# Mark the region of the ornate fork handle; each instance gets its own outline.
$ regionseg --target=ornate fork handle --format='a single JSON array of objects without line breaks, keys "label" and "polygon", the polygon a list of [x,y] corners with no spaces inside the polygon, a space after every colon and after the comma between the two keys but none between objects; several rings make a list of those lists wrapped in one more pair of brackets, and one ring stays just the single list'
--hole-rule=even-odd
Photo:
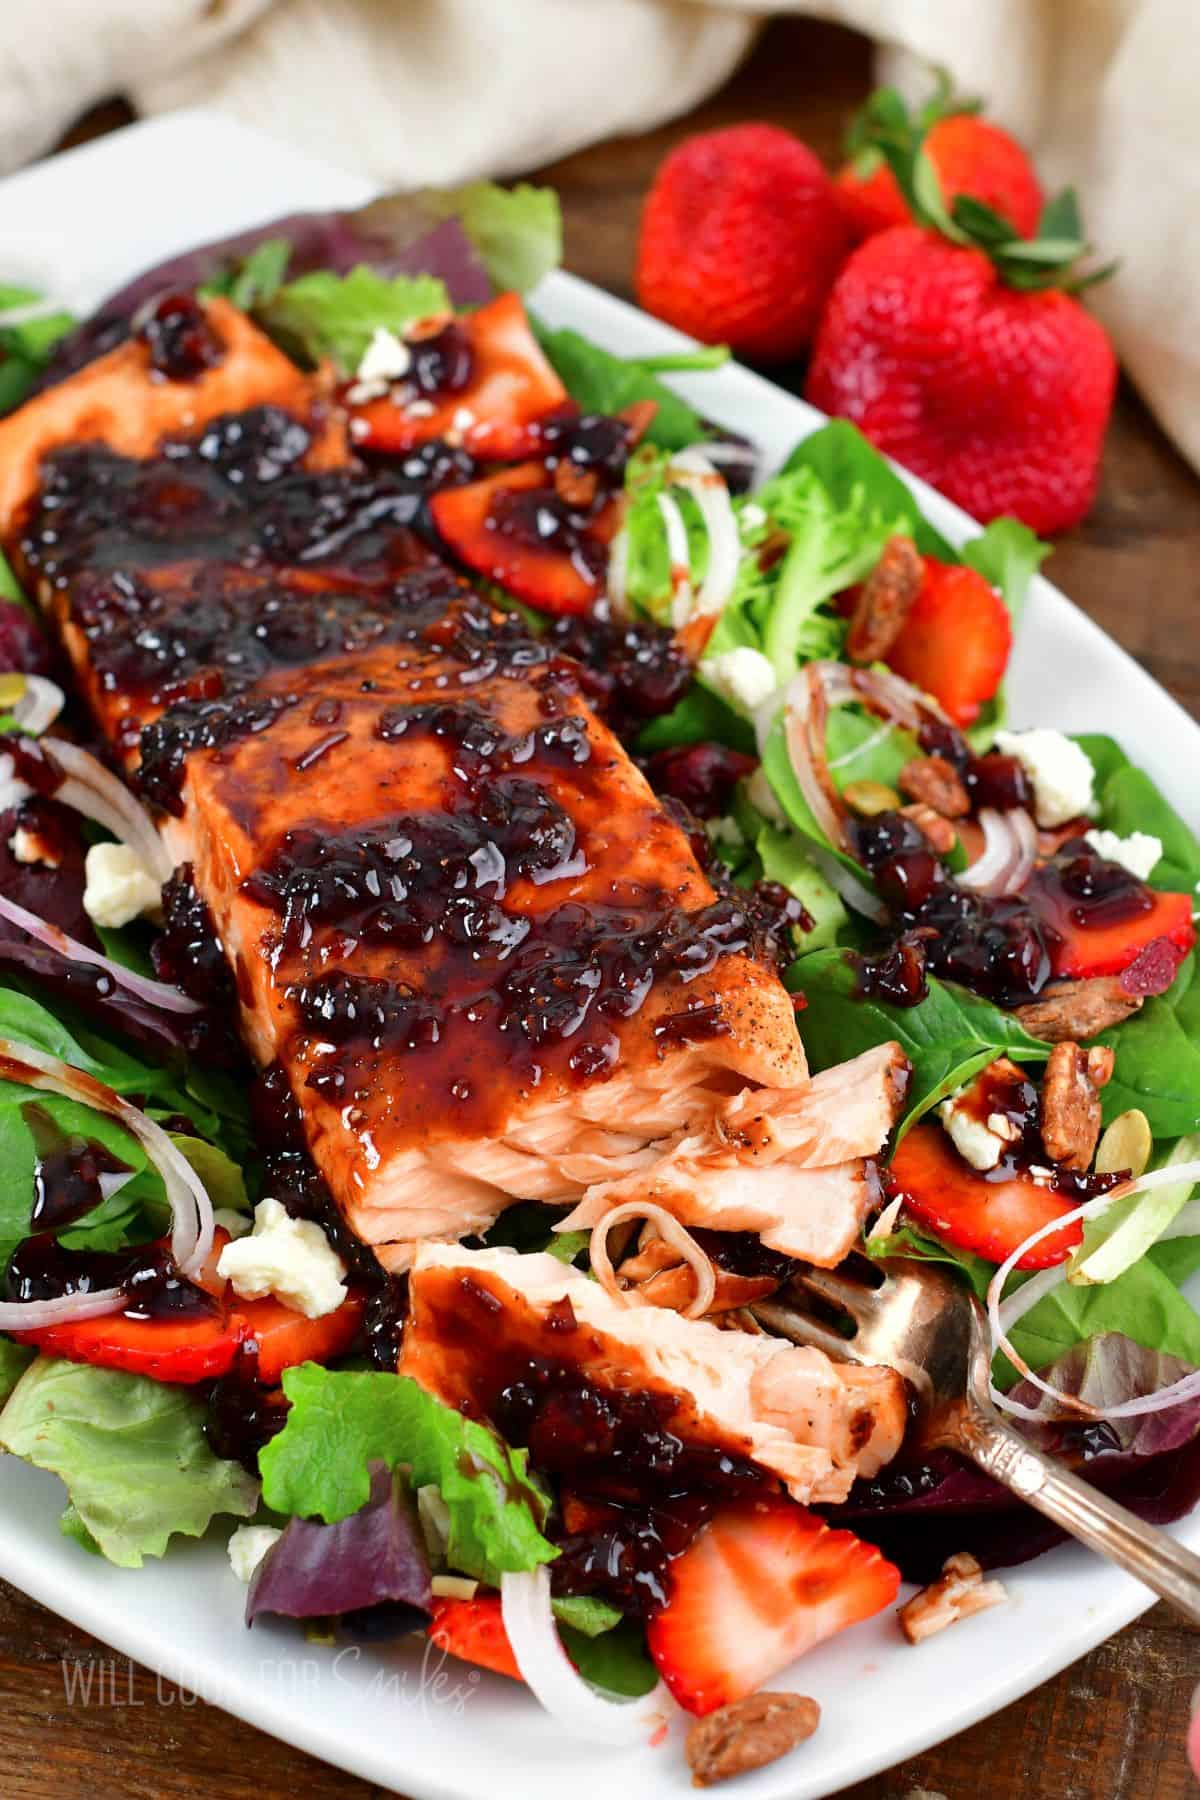
[{"label": "ornate fork handle", "polygon": [[954,1445],[990,1476],[1109,1560],[1129,1572],[1194,1623],[1200,1625],[1200,1558],[1163,1531],[1144,1523],[1122,1505],[1033,1449],[995,1414],[975,1405],[964,1409]]}]

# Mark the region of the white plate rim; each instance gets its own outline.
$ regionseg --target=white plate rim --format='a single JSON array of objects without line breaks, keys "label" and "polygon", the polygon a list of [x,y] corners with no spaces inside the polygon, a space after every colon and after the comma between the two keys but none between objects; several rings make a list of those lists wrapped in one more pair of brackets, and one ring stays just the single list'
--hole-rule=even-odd
[{"label": "white plate rim", "polygon": [[[274,1625],[239,1638],[239,1596],[218,1543],[181,1544],[163,1564],[132,1574],[85,1559],[56,1532],[56,1482],[5,1457],[4,1490],[17,1502],[0,1543],[0,1576],[182,1689],[209,1697],[254,1725],[345,1769],[427,1800],[471,1800],[511,1778],[533,1800],[559,1792],[566,1772],[580,1800],[608,1793],[614,1768],[635,1800],[687,1784],[674,1726],[675,1754],[621,1753],[613,1763],[567,1740],[515,1690],[490,1677],[472,1688],[480,1729],[447,1738],[431,1728],[427,1695],[387,1694],[410,1730],[403,1767],[362,1723],[374,1719],[379,1669],[412,1671],[412,1656],[380,1657],[350,1678],[336,1673],[335,1653],[313,1650],[314,1692],[297,1692],[264,1669],[299,1664],[294,1639]],[[1132,1580],[1070,1546],[1004,1578],[1013,1594],[1008,1632],[989,1613],[912,1652],[879,1619],[846,1635],[798,1666],[797,1686],[822,1698],[827,1721],[806,1751],[739,1784],[747,1800],[810,1800],[872,1775],[986,1717],[1049,1678],[1145,1610],[1152,1598]],[[84,268],[75,285],[92,302],[152,258],[285,211],[312,205],[353,205],[370,196],[367,183],[219,115],[195,108],[127,128],[0,182],[0,234],[6,222],[41,255],[69,250]],[[1042,577],[1032,584],[1028,622],[1014,662],[1015,713],[1021,721],[1020,683],[1037,661],[1028,624],[1037,617],[1042,639],[1069,644],[1085,686],[1098,672],[1122,719],[1113,728],[1170,793],[1176,788],[1180,752],[1200,749],[1200,729],[1137,663]],[[576,277],[558,272],[541,285],[534,302],[551,323],[572,324],[613,348],[662,350],[689,346],[690,339]],[[732,364],[718,373],[681,379],[677,385],[708,414],[767,439],[786,416],[788,443],[824,422],[814,408]],[[932,1710],[903,1705],[874,1736],[841,1703],[847,1681],[870,1684],[899,1657],[914,1697],[937,1696]],[[957,543],[979,529],[963,511],[901,470],[935,525]],[[128,208],[152,166],[152,245]],[[1177,1527],[1178,1536],[1200,1550],[1200,1514]],[[63,230],[57,207],[77,208],[84,235]],[[185,214],[169,205],[171,188],[192,197]],[[1033,1653],[1021,1617],[1042,1636]],[[1085,693],[1090,728],[1102,728]],[[1197,824],[1195,804],[1175,796]]]}]

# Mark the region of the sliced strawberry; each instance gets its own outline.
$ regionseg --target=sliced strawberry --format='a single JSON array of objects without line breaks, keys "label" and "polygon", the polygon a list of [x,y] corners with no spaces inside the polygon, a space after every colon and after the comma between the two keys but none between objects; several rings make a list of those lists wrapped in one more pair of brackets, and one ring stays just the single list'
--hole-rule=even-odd
[{"label": "sliced strawberry", "polygon": [[[1029,881],[1025,894],[1039,917],[1051,928],[1047,935],[1053,973],[1056,977],[1077,978],[1120,974],[1143,960],[1148,974],[1151,959],[1168,973],[1167,986],[1175,968],[1197,941],[1192,915],[1193,895],[1144,889],[1145,908],[1108,923],[1080,923],[1067,897],[1062,893],[1052,866],[1037,871]],[[1136,983],[1132,991],[1157,992],[1163,987]],[[1155,945],[1161,946],[1150,959],[1149,953]]]},{"label": "sliced strawberry", "polygon": [[[904,1195],[905,1209],[950,1243],[999,1264],[1030,1235],[1073,1210],[1077,1202],[1023,1175],[992,1181],[961,1158],[940,1124],[921,1123],[912,1128],[898,1146],[891,1165],[892,1182]],[[1081,1241],[1082,1229],[1078,1222],[1049,1236],[1023,1257],[1017,1267],[1038,1270],[1062,1262]]]},{"label": "sliced strawberry", "polygon": [[322,1317],[311,1319],[271,1297],[253,1301],[236,1301],[236,1317],[245,1325],[245,1335],[258,1343],[258,1376],[261,1383],[275,1384],[285,1369],[307,1361],[325,1362],[347,1351],[357,1333],[364,1312],[361,1296],[351,1294],[338,1308]]},{"label": "sliced strawberry", "polygon": [[676,1700],[689,1711],[703,1715],[747,1695],[806,1651],[839,1631],[874,1615],[894,1599],[901,1576],[880,1552],[783,1497],[744,1500],[718,1512],[671,1567],[672,1591],[668,1605],[650,1621],[647,1636],[649,1652]]},{"label": "sliced strawberry", "polygon": [[1011,622],[1002,598],[981,575],[966,566],[948,565],[926,556],[922,586],[912,610],[886,657],[891,669],[938,700],[953,722],[962,728],[974,723],[983,705],[994,696],[1004,675],[1012,645]]},{"label": "sliced strawberry", "polygon": [[522,464],[489,478],[435,494],[429,504],[434,523],[452,552],[465,564],[529,605],[554,614],[577,614],[589,611],[601,594],[604,584],[608,545],[618,526],[617,508],[611,501],[601,500],[595,510],[577,510],[556,490],[552,471],[541,461]]},{"label": "sliced strawberry", "polygon": [[508,292],[457,322],[468,342],[472,360],[470,380],[463,387],[444,395],[405,397],[404,384],[397,384],[389,395],[350,408],[354,445],[376,451],[400,454],[424,442],[448,437],[481,459],[510,460],[537,453],[541,421],[571,405],[567,391],[533,337],[520,297]]},{"label": "sliced strawberry", "polygon": [[118,1313],[12,1334],[18,1341],[34,1344],[44,1352],[78,1362],[139,1374],[159,1381],[188,1385],[222,1376],[229,1371],[246,1331],[244,1321],[231,1315],[220,1301],[211,1301],[211,1309],[189,1317],[140,1319]]},{"label": "sliced strawberry", "polygon": [[495,1594],[479,1594],[469,1600],[437,1597],[432,1601],[432,1617],[427,1634],[433,1645],[458,1658],[519,1681],[522,1677],[508,1640],[502,1617],[500,1596]]},{"label": "sliced strawberry", "polygon": [[[122,1312],[11,1335],[69,1360],[141,1374],[156,1380],[190,1386],[228,1373],[242,1344],[252,1338],[258,1346],[257,1374],[263,1384],[278,1382],[282,1370],[305,1361],[325,1361],[349,1348],[362,1320],[363,1301],[352,1293],[335,1311],[313,1320],[270,1297],[254,1301],[237,1300],[215,1269],[229,1234],[218,1228],[210,1254],[192,1285],[196,1291],[188,1311],[147,1318],[131,1317]],[[187,1283],[181,1297],[186,1305]]]}]

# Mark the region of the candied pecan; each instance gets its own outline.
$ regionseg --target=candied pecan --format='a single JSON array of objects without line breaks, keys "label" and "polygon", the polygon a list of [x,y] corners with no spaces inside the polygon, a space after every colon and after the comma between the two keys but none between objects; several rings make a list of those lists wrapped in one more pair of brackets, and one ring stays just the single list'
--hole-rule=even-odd
[{"label": "candied pecan", "polygon": [[917,598],[923,580],[923,561],[911,539],[897,534],[888,540],[878,563],[860,587],[846,642],[846,653],[853,662],[868,663],[885,657],[899,635]]},{"label": "candied pecan", "polygon": [[1085,1051],[1075,1041],[1065,1040],[1055,1045],[1046,1065],[1041,1096],[1041,1134],[1049,1159],[1069,1169],[1082,1170],[1090,1167],[1102,1126],[1099,1090],[1110,1080],[1115,1057],[1111,1049],[1097,1046]]},{"label": "candied pecan", "polygon": [[595,470],[579,468],[565,457],[556,464],[553,474],[554,489],[567,506],[583,511],[590,509],[595,501],[598,489],[598,477]]},{"label": "candied pecan", "polygon": [[1014,1009],[1015,1017],[1030,1034],[1052,1043],[1086,1040],[1130,1017],[1143,1004],[1143,997],[1126,991],[1119,977],[1103,976],[1051,984],[1043,989],[1036,1000]]},{"label": "candied pecan", "polygon": [[898,787],[909,800],[928,806],[947,819],[961,818],[971,813],[970,801],[965,785],[949,760],[939,755],[929,755],[911,759],[899,772]]},{"label": "candied pecan", "polygon": [[945,856],[952,850],[957,838],[957,833],[951,821],[929,805],[917,803],[900,808],[901,815],[911,820],[922,833],[936,854]]},{"label": "candied pecan", "polygon": [[722,1707],[695,1722],[686,1738],[686,1753],[695,1786],[704,1788],[774,1762],[812,1735],[820,1721],[820,1707],[814,1699],[789,1693],[758,1692]]},{"label": "candied pecan", "polygon": [[945,1560],[941,1576],[898,1609],[898,1619],[908,1642],[915,1644],[956,1622],[997,1604],[1007,1598],[1003,1585],[996,1581],[983,1582],[981,1565],[970,1553],[958,1553]]}]

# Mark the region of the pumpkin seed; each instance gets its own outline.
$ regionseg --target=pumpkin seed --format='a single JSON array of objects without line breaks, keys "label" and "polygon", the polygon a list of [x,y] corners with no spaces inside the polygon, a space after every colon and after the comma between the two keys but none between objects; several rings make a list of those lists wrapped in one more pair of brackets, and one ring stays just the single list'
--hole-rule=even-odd
[{"label": "pumpkin seed", "polygon": [[1095,1159],[1095,1170],[1100,1173],[1115,1173],[1129,1170],[1134,1177],[1140,1176],[1146,1169],[1151,1154],[1153,1139],[1146,1115],[1140,1109],[1130,1109],[1112,1121],[1101,1137]]},{"label": "pumpkin seed", "polygon": [[843,791],[843,799],[852,810],[863,817],[871,817],[890,811],[898,810],[901,804],[900,798],[896,791],[881,783],[869,779],[848,784]]},{"label": "pumpkin seed", "polygon": [[0,674],[0,710],[6,710],[16,705],[25,694],[27,685],[24,674],[15,671]]}]

